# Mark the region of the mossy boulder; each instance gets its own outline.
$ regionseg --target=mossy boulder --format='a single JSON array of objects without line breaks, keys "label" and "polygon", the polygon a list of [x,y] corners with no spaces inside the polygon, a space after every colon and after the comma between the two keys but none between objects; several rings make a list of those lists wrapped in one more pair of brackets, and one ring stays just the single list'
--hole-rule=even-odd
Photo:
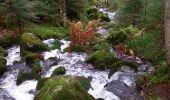
[{"label": "mossy boulder", "polygon": [[33,72],[19,72],[18,77],[16,83],[18,85],[22,84],[24,81],[36,79],[37,80],[38,80],[42,77],[38,74]]},{"label": "mossy boulder", "polygon": [[44,44],[43,43],[41,40],[42,39],[40,39],[34,35],[30,33],[26,33],[22,34],[20,41],[21,48],[28,51],[32,51],[35,52],[40,51],[44,51],[48,50],[48,47]]},{"label": "mossy boulder", "polygon": [[126,65],[124,66],[129,66],[130,68],[135,70],[136,72],[138,69],[138,64],[131,62],[129,62],[120,60],[114,63],[110,66],[110,71],[108,76],[109,78],[120,68],[122,67],[120,66]]},{"label": "mossy boulder", "polygon": [[0,47],[0,56],[4,56],[4,57],[8,55],[8,53],[4,48]]},{"label": "mossy boulder", "polygon": [[99,50],[93,53],[89,56],[86,58],[86,62],[89,63],[93,64],[95,68],[102,70],[103,70],[108,66],[109,66],[116,60],[118,60],[112,56],[114,55],[104,50]]},{"label": "mossy boulder", "polygon": [[111,22],[110,21],[110,17],[109,19],[108,14],[102,13],[100,16],[101,21]]},{"label": "mossy boulder", "polygon": [[56,76],[57,77],[53,77],[47,80],[44,84],[44,86],[43,86],[35,97],[34,100],[95,100],[91,95],[87,93],[87,92],[75,78],[70,77],[66,77]]},{"label": "mossy boulder", "polygon": [[50,48],[53,49],[60,49],[61,45],[62,45],[60,41],[59,40],[55,40],[52,47]]},{"label": "mossy boulder", "polygon": [[58,75],[62,75],[66,73],[66,71],[64,67],[62,66],[61,66],[57,68],[53,71],[52,76]]},{"label": "mossy boulder", "polygon": [[7,62],[5,58],[1,57],[0,58],[0,75],[2,75],[7,69],[6,64]]},{"label": "mossy boulder", "polygon": [[98,17],[98,11],[97,7],[93,6],[95,7],[91,7],[86,10],[87,16],[88,19],[91,20],[99,18]]},{"label": "mossy boulder", "polygon": [[30,53],[28,54],[24,57],[27,65],[30,65],[37,61],[38,59],[37,55],[39,54],[36,53]]},{"label": "mossy boulder", "polygon": [[75,79],[77,79],[84,88],[84,89],[88,91],[89,90],[91,86],[90,83],[91,79],[80,76],[76,76]]}]

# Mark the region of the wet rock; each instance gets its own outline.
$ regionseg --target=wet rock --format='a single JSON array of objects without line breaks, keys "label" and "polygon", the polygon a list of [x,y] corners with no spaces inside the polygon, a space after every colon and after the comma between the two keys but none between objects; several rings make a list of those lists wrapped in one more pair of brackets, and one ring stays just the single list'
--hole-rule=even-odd
[{"label": "wet rock", "polygon": [[129,66],[130,68],[135,70],[136,72],[138,68],[138,65],[132,62],[128,62],[119,60],[119,61],[116,62],[111,65],[110,70],[108,77],[110,78],[120,67],[121,69],[121,66],[126,65],[124,66]]},{"label": "wet rock", "polygon": [[53,77],[47,80],[44,85],[40,90],[36,96],[35,96],[34,100],[94,100],[94,98],[85,91],[85,90],[77,80],[71,77],[67,77],[55,76],[57,77]]},{"label": "wet rock", "polygon": [[112,81],[106,85],[105,86],[106,89],[111,92],[117,96],[122,100],[144,100],[144,99],[141,95],[140,97],[140,93],[139,90],[135,87],[130,87],[128,86],[124,83],[118,80],[113,80],[115,81]]},{"label": "wet rock", "polygon": [[38,74],[33,72],[19,72],[18,77],[16,83],[18,85],[22,84],[23,82],[27,80],[31,80],[36,79],[37,80],[41,78],[42,77]]},{"label": "wet rock", "polygon": [[62,75],[66,73],[66,71],[64,67],[62,66],[61,66],[57,68],[53,71],[52,76],[58,75]]},{"label": "wet rock", "polygon": [[38,60],[40,60],[44,58],[42,57],[41,56],[41,55],[37,53],[30,53],[28,54],[24,57],[27,65],[31,65],[32,64]]},{"label": "wet rock", "polygon": [[6,65],[7,61],[4,57],[0,57],[0,75],[2,75],[7,69]]},{"label": "wet rock", "polygon": [[62,44],[59,40],[55,40],[53,43],[52,47],[49,47],[53,50],[56,49],[60,49],[60,48]]}]

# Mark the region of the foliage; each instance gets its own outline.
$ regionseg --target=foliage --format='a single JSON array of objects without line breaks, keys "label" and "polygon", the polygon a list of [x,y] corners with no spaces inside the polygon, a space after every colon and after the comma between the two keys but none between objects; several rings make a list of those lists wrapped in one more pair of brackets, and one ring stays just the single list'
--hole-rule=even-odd
[{"label": "foliage", "polygon": [[35,35],[44,40],[46,39],[53,38],[61,38],[66,36],[68,31],[68,30],[61,27],[56,27],[48,25],[42,25],[28,24],[25,30],[26,32],[35,34]]},{"label": "foliage", "polygon": [[89,45],[89,44],[93,39],[94,41],[95,36],[95,32],[97,31],[95,24],[93,21],[90,21],[86,27],[84,29],[84,26],[82,22],[79,22],[75,23],[77,22],[72,22],[70,28],[71,45],[81,45],[85,46]]},{"label": "foliage", "polygon": [[0,56],[0,75],[2,75],[7,69],[6,64],[7,62],[5,58]]},{"label": "foliage", "polygon": [[0,3],[0,12],[3,16],[5,26],[9,28],[18,28],[19,30],[20,32],[21,30],[21,29],[25,23],[25,21],[29,19],[30,18],[30,14],[29,10],[28,1],[26,0],[4,0],[4,2]]}]

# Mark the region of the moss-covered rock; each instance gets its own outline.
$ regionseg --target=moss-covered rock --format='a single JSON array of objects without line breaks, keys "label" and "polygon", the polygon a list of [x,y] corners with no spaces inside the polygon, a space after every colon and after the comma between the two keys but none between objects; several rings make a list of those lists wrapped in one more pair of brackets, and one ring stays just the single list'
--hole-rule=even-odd
[{"label": "moss-covered rock", "polygon": [[4,48],[0,47],[0,56],[4,56],[4,57],[8,55],[8,53]]},{"label": "moss-covered rock", "polygon": [[22,84],[23,82],[27,80],[31,80],[34,79],[38,80],[42,77],[38,74],[33,72],[19,72],[18,77],[16,83],[18,85]]},{"label": "moss-covered rock", "polygon": [[42,68],[39,61],[37,62],[35,62],[32,66],[32,72],[35,73],[39,74],[42,70]]},{"label": "moss-covered rock", "polygon": [[57,68],[53,71],[52,76],[58,75],[62,75],[66,73],[66,71],[64,67],[62,66],[61,66]]},{"label": "moss-covered rock", "polygon": [[7,69],[6,64],[7,62],[5,58],[1,57],[0,58],[0,75],[2,75]]},{"label": "moss-covered rock", "polygon": [[111,22],[110,21],[110,17],[109,19],[108,14],[102,13],[100,16],[101,21]]},{"label": "moss-covered rock", "polygon": [[26,33],[22,34],[20,41],[21,49],[23,49],[29,51],[37,52],[38,51],[44,51],[48,50],[48,47],[44,44],[43,43],[39,38],[34,35],[30,33]]},{"label": "moss-covered rock", "polygon": [[43,86],[35,97],[34,100],[94,100],[94,99],[91,95],[86,92],[86,91],[77,80],[71,77],[67,77],[55,76],[57,77],[53,77],[47,80],[44,84],[44,86]]},{"label": "moss-covered rock", "polygon": [[130,62],[120,60],[116,62],[111,65],[110,70],[108,77],[110,78],[120,67],[124,65],[128,66],[136,71],[137,71],[138,67],[138,65],[136,63]]},{"label": "moss-covered rock", "polygon": [[59,40],[55,40],[52,47],[50,48],[53,49],[60,49],[61,45],[62,45],[60,41]]},{"label": "moss-covered rock", "polygon": [[76,76],[75,79],[77,79],[84,88],[85,89],[88,91],[89,90],[91,86],[90,83],[91,79],[80,76]]},{"label": "moss-covered rock", "polygon": [[89,56],[86,58],[86,62],[89,63],[93,64],[94,66],[95,67],[101,70],[103,70],[108,66],[109,66],[116,60],[118,60],[112,56],[114,55],[104,50],[99,50],[93,53]]},{"label": "moss-covered rock", "polygon": [[28,54],[24,57],[27,65],[31,65],[32,64],[38,60],[38,54],[36,53],[30,53]]},{"label": "moss-covered rock", "polygon": [[85,48],[83,45],[73,45],[69,47],[64,50],[65,51],[78,52],[85,52],[86,49]]},{"label": "moss-covered rock", "polygon": [[50,78],[41,78],[43,79],[39,79],[38,82],[37,87],[36,85],[36,90],[40,90],[44,85],[44,83]]}]

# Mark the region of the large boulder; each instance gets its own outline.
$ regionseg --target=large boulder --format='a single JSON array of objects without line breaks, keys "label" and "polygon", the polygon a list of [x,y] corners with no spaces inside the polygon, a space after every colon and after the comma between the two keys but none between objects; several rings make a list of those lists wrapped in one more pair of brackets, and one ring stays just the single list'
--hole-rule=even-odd
[{"label": "large boulder", "polygon": [[35,52],[40,51],[44,51],[48,50],[48,47],[44,44],[43,43],[39,38],[34,35],[30,33],[26,33],[22,34],[20,41],[21,49],[23,49],[29,51]]},{"label": "large boulder", "polygon": [[34,100],[95,100],[91,95],[87,93],[87,92],[75,78],[70,77],[66,77],[56,76],[57,77],[53,77],[47,80],[44,84],[44,86],[43,86],[35,97]]},{"label": "large boulder", "polygon": [[7,69],[6,65],[7,61],[6,60],[4,57],[0,57],[0,75],[2,75]]},{"label": "large boulder", "polygon": [[95,52],[90,55],[86,58],[86,62],[89,63],[93,64],[95,68],[102,70],[103,70],[108,66],[110,66],[113,62],[117,60],[117,59],[112,56],[114,55],[104,50],[99,50]]}]

